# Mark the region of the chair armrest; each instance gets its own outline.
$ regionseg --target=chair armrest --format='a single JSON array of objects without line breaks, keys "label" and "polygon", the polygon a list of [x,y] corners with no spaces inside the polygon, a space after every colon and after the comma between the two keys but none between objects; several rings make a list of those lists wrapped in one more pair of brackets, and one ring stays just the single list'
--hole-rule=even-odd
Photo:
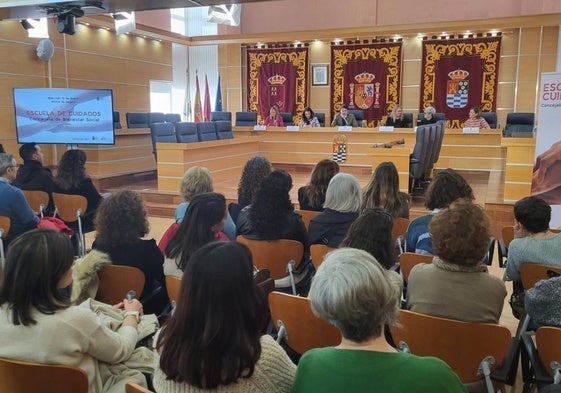
[{"label": "chair armrest", "polygon": [[510,344],[509,349],[502,362],[500,366],[492,372],[490,376],[494,380],[499,381],[511,386],[515,383],[519,360],[519,356],[521,347],[521,339],[518,337],[513,337]]}]

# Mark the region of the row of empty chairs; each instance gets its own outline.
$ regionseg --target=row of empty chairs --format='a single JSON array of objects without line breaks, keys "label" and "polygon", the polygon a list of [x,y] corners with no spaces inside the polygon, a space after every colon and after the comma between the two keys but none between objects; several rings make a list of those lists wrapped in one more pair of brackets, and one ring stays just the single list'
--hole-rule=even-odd
[{"label": "row of empty chairs", "polygon": [[[173,113],[166,114],[159,112],[127,112],[126,115],[127,128],[149,128],[151,124],[156,123],[174,123],[181,122],[181,115]],[[114,113],[114,124],[115,122],[115,113],[116,113],[119,119],[118,112],[115,112]]]}]

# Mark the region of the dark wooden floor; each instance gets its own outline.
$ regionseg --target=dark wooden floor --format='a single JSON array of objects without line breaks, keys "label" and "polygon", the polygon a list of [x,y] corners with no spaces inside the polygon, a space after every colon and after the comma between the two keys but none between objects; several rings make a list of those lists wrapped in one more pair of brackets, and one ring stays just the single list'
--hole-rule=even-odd
[{"label": "dark wooden floor", "polygon": [[[491,222],[491,232],[494,237],[499,237],[501,227],[513,224],[512,204],[503,204],[504,177],[502,171],[458,171],[469,183],[473,189],[476,203],[484,206]],[[177,193],[158,192],[156,177],[142,177],[139,181],[126,184],[126,188],[137,190],[143,194],[150,215],[158,217],[172,217],[176,206],[181,200]],[[309,180],[311,168],[306,166],[275,165],[275,169],[283,169],[290,173],[293,179],[293,187],[291,191],[292,202],[297,203],[297,189],[306,184]],[[239,179],[232,179],[227,181],[213,183],[215,191],[224,194],[228,201],[233,201],[237,199],[237,187]],[[413,218],[426,213],[422,192],[415,192],[412,199],[411,216]],[[361,169],[350,169],[344,171],[353,173],[363,188],[367,183],[371,174]],[[102,189],[101,192],[111,192],[121,187],[112,187],[107,189]]]}]

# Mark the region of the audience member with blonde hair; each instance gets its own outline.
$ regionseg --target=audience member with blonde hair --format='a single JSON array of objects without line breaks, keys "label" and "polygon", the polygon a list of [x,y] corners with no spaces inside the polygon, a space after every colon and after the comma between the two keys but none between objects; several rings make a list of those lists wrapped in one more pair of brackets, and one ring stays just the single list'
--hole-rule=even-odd
[{"label": "audience member with blonde hair", "polygon": [[363,192],[362,206],[361,210],[377,207],[385,209],[395,218],[400,217],[409,219],[410,198],[409,195],[399,190],[399,179],[397,170],[395,166],[392,162],[382,162],[376,168]]},{"label": "audience member with blonde hair", "polygon": [[488,272],[487,266],[483,262],[488,249],[489,233],[489,222],[484,210],[469,199],[459,199],[435,215],[430,222],[429,226],[435,258],[432,264],[420,264],[415,266],[409,274],[407,296],[407,308],[413,311],[435,316],[471,322],[498,323],[503,307],[506,289],[503,281]]},{"label": "audience member with blonde hair", "polygon": [[402,282],[398,274],[384,269],[368,252],[350,248],[341,248],[328,254],[313,279],[309,296],[313,313],[341,330],[342,339],[339,346],[313,349],[305,353],[299,361],[292,393],[320,392],[324,393],[355,392],[419,392],[462,393],[467,391],[456,374],[442,360],[431,357],[421,357],[398,351],[387,343],[383,334],[384,325],[395,324],[399,313]]},{"label": "audience member with blonde hair", "polygon": [[310,244],[324,244],[330,247],[337,248],[347,233],[348,229],[358,216],[361,203],[361,199],[360,186],[357,180],[353,175],[345,173],[339,173],[333,177],[329,183],[326,193],[326,197],[324,205],[324,211],[319,214],[310,221],[309,230],[309,236]]},{"label": "audience member with blonde hair", "polygon": [[[213,183],[212,176],[209,170],[205,167],[194,166],[188,169],[184,174],[180,182],[180,195],[185,202],[180,203],[177,207],[175,213],[175,221],[178,225],[181,223],[191,200],[198,194],[213,192]],[[236,232],[235,224],[229,213],[228,213],[224,227],[222,231],[227,235],[230,240],[235,240]],[[176,229],[175,227],[173,231],[168,237],[171,238]],[[160,247],[161,249],[165,249],[165,247]]]},{"label": "audience member with blonde hair", "polygon": [[278,107],[277,105],[273,105],[270,109],[269,116],[266,117],[264,122],[265,126],[284,127],[284,123]]}]

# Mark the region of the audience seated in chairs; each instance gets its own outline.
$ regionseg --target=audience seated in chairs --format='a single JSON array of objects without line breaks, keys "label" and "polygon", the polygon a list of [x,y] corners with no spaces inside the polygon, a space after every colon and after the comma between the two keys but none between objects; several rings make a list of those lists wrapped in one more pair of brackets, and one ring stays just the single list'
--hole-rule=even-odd
[{"label": "audience seated in chairs", "polygon": [[244,208],[252,203],[254,197],[259,189],[262,180],[270,174],[272,170],[272,166],[266,157],[262,156],[255,156],[246,162],[239,182],[237,191],[238,199],[238,203],[231,203],[228,207],[229,212],[234,222],[237,223],[237,219],[240,211]]},{"label": "audience seated in chairs", "polygon": [[376,168],[363,192],[361,210],[378,207],[386,210],[395,218],[400,217],[409,219],[410,198],[409,195],[399,190],[399,179],[397,170],[395,166],[392,162],[382,162]]},{"label": "audience seated in chairs", "polygon": [[281,347],[268,335],[263,335],[262,326],[267,314],[265,301],[253,278],[253,265],[250,251],[244,245],[234,242],[211,242],[192,254],[185,271],[175,311],[157,337],[154,385],[157,392],[183,392],[199,390],[226,390],[230,392],[249,392],[258,391],[278,393],[290,392],[296,368]]},{"label": "audience seated in chairs", "polygon": [[216,240],[220,240],[229,241],[228,237],[222,232],[226,219],[227,211],[224,195],[216,193],[211,192],[207,193],[201,193],[197,195],[192,199],[183,219],[165,247],[164,275],[169,275],[182,276],[185,270],[190,257],[194,252],[206,244]]},{"label": "audience seated in chairs", "polygon": [[407,294],[407,308],[412,311],[434,316],[470,322],[498,323],[503,308],[506,289],[503,281],[488,272],[487,267],[483,262],[488,249],[489,231],[489,223],[484,210],[469,199],[459,199],[435,215],[429,224],[434,256],[432,264],[418,264],[412,270],[409,276]]},{"label": "audience seated in chairs", "polygon": [[436,174],[426,191],[425,207],[433,211],[429,214],[418,217],[412,220],[406,234],[406,251],[411,252],[425,254],[433,254],[432,246],[428,226],[431,219],[439,210],[448,207],[455,199],[464,198],[475,199],[473,193],[472,189],[465,179],[453,169],[448,169],[440,171]]},{"label": "audience seated in chairs", "polygon": [[414,391],[425,392],[466,392],[458,376],[442,361],[435,358],[426,358],[396,351],[383,337],[384,325],[395,324],[398,315],[402,285],[400,277],[394,272],[386,270],[367,252],[349,248],[343,248],[329,253],[314,277],[309,295],[313,312],[339,329],[342,335],[341,344],[335,347],[313,349],[305,353],[299,362],[292,393],[313,392],[375,392],[379,391],[396,392]]},{"label": "audience seated in chairs", "polygon": [[387,269],[393,268],[397,261],[397,255],[396,248],[392,241],[392,218],[390,214],[381,208],[369,208],[364,210],[349,228],[346,236],[341,243],[339,247],[349,247],[364,250],[374,257],[381,265]]},{"label": "audience seated in chairs", "polygon": [[[97,209],[103,198],[95,187],[90,177],[86,175],[86,170],[85,166],[87,159],[86,153],[82,150],[77,149],[65,151],[59,163],[57,174],[54,180],[55,183],[54,192],[65,194],[80,195],[85,197],[87,201],[87,210],[82,213],[82,229],[84,233],[90,232],[94,230],[93,220]],[[76,231],[76,225],[69,225]]]},{"label": "audience seated in chairs", "polygon": [[517,201],[514,206],[515,223],[514,228],[514,238],[508,246],[508,261],[506,267],[506,279],[513,281],[513,294],[511,300],[511,306],[515,315],[519,316],[525,314],[522,298],[524,291],[521,281],[520,270],[521,265],[525,263],[536,263],[561,267],[561,235],[550,230],[549,225],[551,218],[551,207],[542,198],[535,196],[529,196]]},{"label": "audience seated in chairs", "polygon": [[[188,169],[184,174],[180,182],[180,195],[185,202],[180,203],[177,207],[174,215],[176,224],[180,224],[184,217],[190,202],[197,194],[213,192],[213,185],[212,176],[208,168],[195,166]],[[230,240],[235,241],[236,235],[236,228],[233,220],[228,212],[223,230]],[[164,254],[165,245],[159,247]]]},{"label": "audience seated in chairs", "polygon": [[18,166],[16,161],[12,154],[4,153],[0,153],[0,199],[2,202],[0,205],[0,215],[9,217],[11,222],[11,227],[7,236],[3,240],[5,248],[10,243],[12,239],[29,230],[36,228],[39,221],[33,210],[29,205],[22,191],[18,188],[9,184],[15,180]]},{"label": "audience seated in chairs", "polygon": [[[0,287],[0,357],[25,361],[67,365],[81,368],[87,374],[90,392],[114,393],[123,391],[126,383],[130,380],[146,387],[146,380],[140,371],[128,368],[123,362],[130,360],[138,363],[139,358],[131,359],[139,336],[137,328],[144,309],[138,300],[124,300],[118,306],[126,312],[115,311],[122,316],[122,323],[113,331],[88,305],[72,306],[65,290],[72,282],[73,249],[67,235],[50,230],[38,229],[24,234],[14,241],[7,256],[4,273]],[[146,361],[140,363],[145,366]],[[34,378],[34,374],[27,377]]]},{"label": "audience seated in chairs", "polygon": [[346,235],[349,227],[356,219],[359,213],[361,202],[361,195],[360,186],[357,180],[353,175],[345,173],[338,173],[330,180],[326,193],[326,197],[324,205],[324,210],[310,221],[309,230],[309,236],[310,244],[324,244],[334,248],[338,247],[341,242]]},{"label": "audience seated in chairs", "polygon": [[334,160],[324,159],[316,164],[312,171],[310,180],[308,184],[299,188],[298,191],[298,197],[299,205],[301,210],[319,211],[323,211],[323,205],[325,201],[325,194],[330,181],[335,174],[339,173],[339,166]]},{"label": "audience seated in chairs", "polygon": [[139,268],[144,273],[145,279],[144,291],[139,296],[143,303],[147,313],[159,315],[169,306],[163,271],[164,257],[158,248],[154,239],[142,239],[149,231],[149,224],[142,197],[133,191],[125,190],[115,193],[104,199],[99,208],[95,222],[96,235],[93,248],[108,254],[113,264],[129,266]]},{"label": "audience seated in chairs", "polygon": [[23,160],[23,164],[19,166],[16,178],[11,184],[23,190],[37,190],[46,192],[49,197],[48,203],[45,207],[45,213],[51,216],[54,212],[54,205],[52,199],[52,194],[54,187],[54,180],[51,171],[47,168],[43,168],[43,154],[40,146],[34,143],[24,143],[19,150],[19,155]]}]

